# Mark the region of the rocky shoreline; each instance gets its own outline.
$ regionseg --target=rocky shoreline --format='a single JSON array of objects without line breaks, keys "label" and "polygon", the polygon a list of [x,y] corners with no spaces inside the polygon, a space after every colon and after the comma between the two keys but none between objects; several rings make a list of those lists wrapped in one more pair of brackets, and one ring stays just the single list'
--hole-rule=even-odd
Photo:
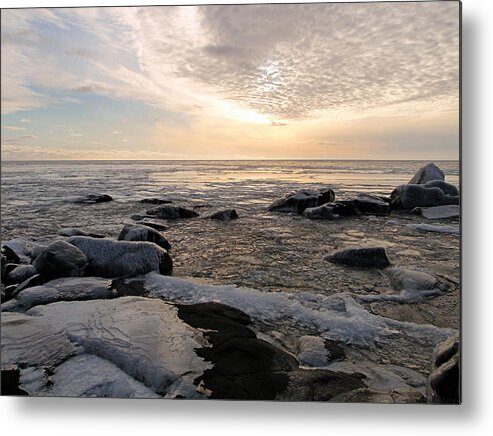
[{"label": "rocky shoreline", "polygon": [[[32,240],[18,239],[2,242],[2,394],[13,395],[99,396],[137,398],[190,398],[407,403],[426,402],[459,403],[459,348],[457,338],[459,323],[459,193],[456,187],[445,182],[443,172],[432,163],[420,169],[407,185],[398,186],[388,197],[360,194],[340,200],[332,189],[298,191],[273,202],[267,209],[266,220],[274,214],[281,216],[278,227],[283,243],[296,243],[296,238],[311,237],[331,223],[332,250],[323,256],[318,245],[303,255],[314,259],[310,267],[325,271],[301,286],[296,279],[297,262],[306,277],[306,266],[296,258],[284,257],[289,266],[277,277],[252,276],[258,258],[246,260],[239,246],[235,258],[204,244],[193,274],[186,273],[194,261],[179,254],[183,241],[173,241],[173,224],[201,219],[205,226],[221,226],[221,234],[234,245],[235,225],[262,238],[262,227],[246,224],[242,211],[231,209],[207,212],[176,205],[167,199],[152,198],[141,200],[142,207],[156,206],[132,218],[135,223],[126,223],[116,238],[72,228]],[[208,270],[199,266],[211,256],[225,256],[221,278],[206,274]],[[80,208],[113,201],[109,195],[94,194],[73,200]],[[283,253],[281,245],[278,252],[263,253],[263,262]],[[188,236],[201,239],[200,231]],[[253,243],[255,250],[262,251],[262,245]],[[429,259],[425,270],[419,263]]]}]

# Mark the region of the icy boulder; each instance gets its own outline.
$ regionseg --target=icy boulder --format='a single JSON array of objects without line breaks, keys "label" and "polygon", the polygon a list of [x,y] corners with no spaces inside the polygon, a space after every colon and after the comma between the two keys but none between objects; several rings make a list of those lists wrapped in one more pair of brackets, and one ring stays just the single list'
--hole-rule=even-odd
[{"label": "icy boulder", "polygon": [[175,307],[160,300],[137,297],[123,297],[116,299],[79,302],[60,302],[31,309],[28,314],[35,315],[41,320],[66,333],[72,341],[84,347],[87,352],[107,360],[117,366],[131,377],[144,384],[160,395],[193,397],[199,395],[193,382],[209,365],[195,353],[194,349],[207,344],[201,333],[180,320]]},{"label": "icy boulder", "polygon": [[147,242],[116,241],[107,239],[96,239],[87,237],[77,236],[68,239],[68,242],[79,249],[86,255],[90,262],[88,269],[88,274],[103,277],[134,276],[147,273],[152,271],[156,271],[162,274],[170,274],[172,269],[172,260],[167,251],[153,243]]},{"label": "icy boulder", "polygon": [[84,253],[73,245],[65,241],[56,241],[47,246],[35,260],[33,265],[42,275],[48,279],[52,279],[62,277],[78,277],[83,276],[89,263],[88,259]]},{"label": "icy boulder", "polygon": [[269,211],[273,211],[289,213],[296,213],[301,214],[305,209],[320,206],[326,203],[333,202],[335,199],[335,195],[333,189],[327,189],[318,191],[305,189],[287,195],[284,197],[273,202],[268,208]]},{"label": "icy boulder", "polygon": [[443,181],[445,178],[444,172],[436,165],[433,163],[429,163],[418,170],[411,180],[407,184],[424,184],[431,181],[435,180],[439,180]]},{"label": "icy boulder", "polygon": [[100,397],[123,398],[161,398],[156,393],[141,383],[132,378],[115,365],[106,360],[94,355],[83,354],[74,357],[61,364],[55,369],[54,374],[51,378],[51,388],[47,391],[47,395],[63,397]]},{"label": "icy boulder", "polygon": [[16,313],[2,313],[1,320],[1,362],[2,366],[12,364],[32,366],[39,366],[54,367],[65,360],[76,352],[76,348],[72,345],[67,336],[60,327],[54,328],[50,323],[43,319],[37,317]]},{"label": "icy boulder", "polygon": [[118,240],[133,241],[143,241],[152,242],[163,248],[167,250],[171,248],[170,244],[164,236],[162,236],[160,232],[148,226],[139,224],[126,224],[121,231],[118,237]]},{"label": "icy boulder", "polygon": [[22,290],[17,296],[18,306],[26,310],[38,305],[48,304],[59,301],[69,301],[112,298],[116,296],[116,292],[111,289],[111,280],[107,279],[91,277],[85,277],[81,278],[65,278],[53,280],[40,286],[35,286]]}]

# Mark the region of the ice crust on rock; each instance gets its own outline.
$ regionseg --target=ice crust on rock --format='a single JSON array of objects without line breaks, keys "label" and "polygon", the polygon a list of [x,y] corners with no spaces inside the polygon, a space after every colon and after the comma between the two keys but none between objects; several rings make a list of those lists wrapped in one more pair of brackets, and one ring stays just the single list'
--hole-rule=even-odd
[{"label": "ice crust on rock", "polygon": [[73,355],[77,350],[75,346],[71,343],[61,327],[54,327],[51,323],[46,320],[36,317],[18,313],[2,313],[1,320],[1,360],[2,366],[6,364],[22,364],[30,366],[42,366],[53,367],[62,362],[67,358]]},{"label": "ice crust on rock", "polygon": [[370,313],[350,295],[343,293],[326,296],[320,294],[276,292],[265,293],[254,289],[231,286],[219,286],[198,284],[178,278],[161,276],[151,272],[146,277],[145,287],[151,295],[178,302],[193,303],[212,301],[228,305],[243,311],[252,318],[269,325],[305,328],[317,331],[322,337],[365,347],[373,347],[377,342],[391,341],[393,336],[403,332],[408,336],[424,343],[435,344],[452,334],[456,330],[440,328],[432,325],[421,325],[398,321]]},{"label": "ice crust on rock", "polygon": [[76,247],[84,253],[88,258],[90,262],[88,269],[91,275],[104,277],[133,276],[141,274],[145,274],[151,271],[159,271],[162,273],[170,273],[172,266],[171,258],[165,250],[153,243],[149,242],[117,241],[106,239],[98,239],[80,236],[76,236],[68,238],[68,242]]},{"label": "ice crust on rock", "polygon": [[18,305],[23,309],[27,310],[35,306],[61,301],[104,299],[115,297],[115,293],[111,288],[111,280],[102,278],[90,277],[83,277],[81,278],[68,278],[56,279],[39,286],[28,288],[20,292],[17,296]]},{"label": "ice crust on rock", "polygon": [[445,233],[447,234],[460,235],[460,227],[457,225],[441,225],[419,224],[407,224],[407,227],[424,232]]},{"label": "ice crust on rock", "polygon": [[126,373],[160,395],[165,395],[171,392],[175,395],[182,395],[188,398],[200,396],[192,382],[211,365],[197,355],[194,349],[208,344],[201,333],[179,319],[176,307],[161,300],[138,297],[122,297],[117,299],[107,300],[96,300],[81,302],[59,302],[44,306],[37,306],[27,312],[32,315],[66,333],[71,341],[83,347],[87,353],[96,355],[113,363]]}]

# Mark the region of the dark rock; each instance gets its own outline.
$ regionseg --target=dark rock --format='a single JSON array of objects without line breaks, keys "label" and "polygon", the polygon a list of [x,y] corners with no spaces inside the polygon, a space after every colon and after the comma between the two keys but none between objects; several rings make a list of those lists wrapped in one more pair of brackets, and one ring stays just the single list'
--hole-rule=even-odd
[{"label": "dark rock", "polygon": [[77,236],[87,236],[95,238],[103,238],[106,236],[100,234],[90,233],[74,228],[63,228],[59,230],[58,229],[57,235],[66,237]]},{"label": "dark rock", "polygon": [[166,250],[153,243],[149,242],[117,241],[106,239],[98,239],[80,236],[68,238],[68,242],[76,247],[86,255],[90,262],[87,271],[89,275],[104,277],[135,276],[153,271],[157,271],[163,274],[170,274],[172,270],[173,264],[172,260]]},{"label": "dark rock", "polygon": [[14,250],[7,246],[3,246],[1,252],[2,250],[2,256],[6,257],[5,258],[5,263],[9,263],[18,264],[20,263],[20,259],[16,252]]},{"label": "dark rock", "polygon": [[89,264],[89,260],[84,253],[72,244],[65,241],[56,241],[47,246],[35,260],[33,266],[48,280],[61,277],[79,277],[84,275],[85,271]]},{"label": "dark rock", "polygon": [[[448,205],[460,205],[460,197],[457,195],[447,195],[441,187],[413,184],[407,185],[399,185],[391,194],[391,207],[395,209],[402,209],[411,210],[417,207],[430,207]],[[451,192],[451,188],[447,188],[447,192]],[[451,187],[454,185],[448,185]]]},{"label": "dark rock", "polygon": [[166,205],[158,208],[152,209],[147,211],[147,214],[155,216],[162,219],[170,219],[187,218],[191,218],[199,216],[199,214],[192,210],[177,206]]},{"label": "dark rock", "polygon": [[440,189],[445,193],[443,194],[454,196],[459,196],[459,189],[455,186],[453,185],[440,180],[432,180],[434,181],[427,182],[425,185],[426,187],[431,188],[436,187]]},{"label": "dark rock", "polygon": [[[354,215],[370,215],[385,216],[389,214],[390,209],[389,202],[385,201],[380,197],[369,194],[358,194],[358,195],[347,200],[343,200],[338,203],[348,207],[353,211]],[[340,212],[335,209],[335,213],[343,215],[345,214]]]},{"label": "dark rock", "polygon": [[1,395],[12,396],[25,396],[29,394],[26,391],[19,387],[20,383],[20,373],[19,368],[15,365],[2,365],[1,374]]},{"label": "dark rock", "polygon": [[111,196],[104,194],[89,194],[74,199],[68,202],[70,202],[76,204],[87,204],[85,205],[100,203],[113,201],[113,198]]},{"label": "dark rock", "polygon": [[16,285],[11,285],[6,287],[5,287],[3,291],[3,295],[2,302],[4,302],[8,301],[16,297],[18,286]]},{"label": "dark rock", "polygon": [[268,208],[269,211],[273,211],[289,213],[296,213],[301,214],[305,209],[320,206],[326,203],[334,202],[335,196],[333,189],[327,189],[318,191],[305,189],[287,195],[284,197],[273,202]]},{"label": "dark rock", "polygon": [[460,206],[456,205],[448,205],[446,206],[438,206],[427,208],[420,208],[422,216],[428,219],[434,220],[455,219],[460,217]]},{"label": "dark rock", "polygon": [[140,214],[134,214],[130,216],[130,219],[137,221],[139,221],[148,218],[148,215]]},{"label": "dark rock", "polygon": [[171,200],[155,198],[146,198],[141,200],[140,199],[139,203],[147,204],[160,205],[165,204],[169,204],[173,202]]},{"label": "dark rock", "polygon": [[345,352],[343,347],[341,346],[335,341],[329,339],[325,339],[324,344],[326,351],[327,349],[329,360],[332,361],[337,361],[342,360],[345,356]]},{"label": "dark rock", "polygon": [[33,265],[20,265],[10,271],[6,277],[6,284],[18,284],[39,273]]},{"label": "dark rock", "polygon": [[146,226],[158,231],[163,231],[167,229],[168,228],[164,225],[160,223],[154,222],[156,221],[152,221],[145,219],[141,219],[143,220],[139,220],[136,224],[138,224]]},{"label": "dark rock", "polygon": [[223,221],[237,219],[238,215],[235,209],[229,209],[227,210],[219,211],[213,214],[212,214],[210,218],[213,219]]},{"label": "dark rock", "polygon": [[340,218],[339,214],[334,213],[334,203],[328,203],[321,206],[306,208],[303,212],[303,216],[310,219],[315,220],[335,220]]},{"label": "dark rock", "polygon": [[437,166],[433,163],[429,163],[418,170],[413,177],[407,184],[424,184],[430,181],[436,180],[443,181],[445,178],[443,171]]},{"label": "dark rock", "polygon": [[36,274],[27,279],[18,285],[16,290],[16,294],[23,290],[28,288],[41,285],[45,283],[45,281],[44,277],[40,274]]},{"label": "dark rock", "polygon": [[8,263],[2,266],[2,280],[6,280],[10,273],[14,270],[20,265],[12,263]]},{"label": "dark rock", "polygon": [[460,346],[458,336],[452,336],[445,341],[437,345],[433,353],[432,360],[432,369],[428,379],[428,402],[442,404],[460,404],[461,400],[460,389]]},{"label": "dark rock", "polygon": [[141,296],[146,297],[150,294],[145,288],[145,281],[138,279],[128,279],[118,278],[111,281],[111,289],[115,291],[118,297],[129,296]]},{"label": "dark rock", "polygon": [[152,242],[165,249],[168,250],[172,247],[165,237],[161,235],[158,231],[152,228],[145,225],[133,224],[126,224],[121,231],[117,239],[119,240],[132,241],[143,241]]},{"label": "dark rock", "polygon": [[331,262],[350,266],[361,267],[367,267],[384,268],[389,266],[390,262],[386,253],[385,248],[381,247],[373,247],[369,248],[360,248],[348,249],[337,252],[325,258]]}]

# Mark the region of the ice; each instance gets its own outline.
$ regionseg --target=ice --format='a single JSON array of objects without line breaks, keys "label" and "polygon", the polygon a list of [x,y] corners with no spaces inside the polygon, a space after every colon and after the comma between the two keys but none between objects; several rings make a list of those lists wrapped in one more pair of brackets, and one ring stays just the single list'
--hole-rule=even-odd
[{"label": "ice", "polygon": [[114,300],[96,300],[80,302],[59,302],[44,306],[38,306],[28,311],[29,315],[35,315],[44,321],[65,332],[75,344],[82,345],[86,352],[104,358],[117,366],[126,373],[161,395],[167,394],[171,386],[175,396],[185,391],[190,398],[190,392],[194,392],[195,396],[199,396],[192,381],[204,372],[210,365],[197,356],[193,349],[207,345],[202,333],[179,320],[176,307],[161,300],[138,297],[122,297]]},{"label": "ice", "polygon": [[243,311],[251,317],[269,325],[314,330],[324,337],[364,347],[373,347],[376,343],[384,341],[390,342],[395,335],[404,334],[425,343],[434,344],[447,337],[456,330],[439,328],[431,325],[420,325],[397,321],[370,313],[350,295],[343,293],[327,296],[302,292],[296,293],[275,292],[265,293],[254,289],[231,286],[219,286],[198,284],[178,278],[162,276],[150,272],[146,277],[145,288],[153,295],[179,302],[190,303],[213,301],[228,305]]},{"label": "ice", "polygon": [[31,366],[42,366],[53,367],[72,355],[78,350],[70,341],[60,326],[55,328],[46,320],[24,314],[14,313],[2,313],[1,320],[1,360],[2,366],[6,364],[21,364]]},{"label": "ice", "polygon": [[136,381],[111,362],[94,355],[83,354],[74,357],[68,360],[56,368],[54,375],[50,378],[53,384],[51,388],[47,393],[48,395],[68,397],[104,397],[127,398],[161,398],[156,393],[141,383]]},{"label": "ice", "polygon": [[457,225],[440,225],[420,224],[408,224],[407,227],[417,230],[425,232],[447,233],[449,234],[460,235],[460,227]]},{"label": "ice", "polygon": [[53,280],[42,285],[28,288],[20,292],[17,297],[17,309],[22,309],[27,310],[38,305],[47,304],[58,301],[86,300],[93,299],[104,299],[113,297],[115,292],[111,290],[111,280],[107,279],[91,277],[86,277],[82,278],[62,278]]},{"label": "ice", "polygon": [[301,365],[311,367],[324,367],[329,364],[329,360],[327,354],[328,353],[324,345],[325,342],[323,338],[314,336],[304,336],[300,338],[299,345],[299,351],[296,357]]}]

